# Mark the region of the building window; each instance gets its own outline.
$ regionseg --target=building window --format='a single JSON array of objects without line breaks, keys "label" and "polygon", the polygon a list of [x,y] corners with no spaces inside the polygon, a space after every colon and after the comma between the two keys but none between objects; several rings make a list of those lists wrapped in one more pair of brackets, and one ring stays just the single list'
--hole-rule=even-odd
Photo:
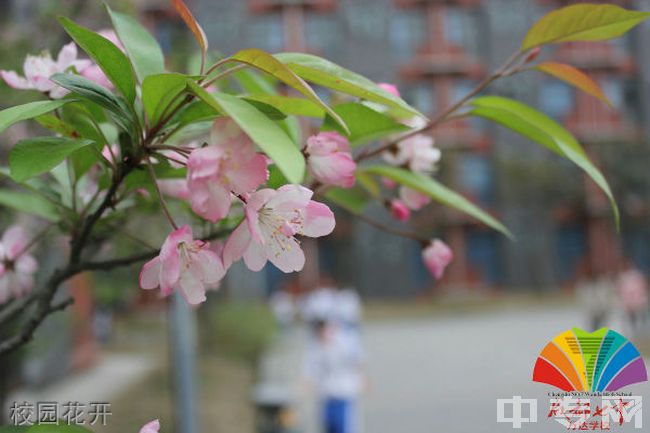
[{"label": "building window", "polygon": [[278,52],[283,50],[284,44],[284,31],[281,16],[275,14],[256,17],[250,26],[251,36],[253,45],[263,50],[271,52]]},{"label": "building window", "polygon": [[459,178],[462,190],[470,195],[472,199],[476,200],[483,205],[491,205],[493,202],[493,168],[489,160],[485,155],[477,154],[463,154],[459,160]]},{"label": "building window", "polygon": [[389,25],[389,38],[392,52],[400,62],[408,62],[415,56],[416,50],[425,36],[423,20],[422,16],[409,12],[407,13],[400,13],[391,18]]}]

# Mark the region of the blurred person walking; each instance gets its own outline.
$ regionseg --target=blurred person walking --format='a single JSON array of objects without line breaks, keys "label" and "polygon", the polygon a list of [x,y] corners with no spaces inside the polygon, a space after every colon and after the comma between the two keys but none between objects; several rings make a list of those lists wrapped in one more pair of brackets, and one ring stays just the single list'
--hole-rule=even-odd
[{"label": "blurred person walking", "polygon": [[285,290],[284,289],[273,292],[269,299],[269,305],[278,324],[281,330],[285,331],[290,328],[294,321],[295,317],[295,310],[294,301],[292,295]]},{"label": "blurred person walking", "polygon": [[348,332],[343,332],[340,327],[332,321],[324,320],[312,321],[312,330],[315,336],[315,342],[309,346],[305,360],[304,371],[305,376],[309,383],[315,386],[320,405],[320,423],[321,433],[359,433],[358,401],[363,385],[363,370],[364,356],[357,338],[352,338]]},{"label": "blurred person walking", "polygon": [[610,275],[605,274],[595,278],[590,272],[583,280],[578,283],[577,290],[577,295],[581,305],[585,306],[587,310],[588,322],[591,332],[595,331],[607,325],[609,321],[611,312],[616,304],[616,297],[614,280]]},{"label": "blurred person walking", "polygon": [[618,277],[617,284],[618,294],[628,322],[630,329],[633,334],[643,330],[646,324],[648,312],[648,304],[647,281],[643,273],[628,262],[623,270]]}]

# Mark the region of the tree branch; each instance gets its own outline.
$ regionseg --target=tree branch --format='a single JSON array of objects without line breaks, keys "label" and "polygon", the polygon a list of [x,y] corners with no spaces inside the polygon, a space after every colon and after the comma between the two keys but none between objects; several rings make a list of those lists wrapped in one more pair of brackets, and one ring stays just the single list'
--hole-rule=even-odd
[{"label": "tree branch", "polygon": [[414,240],[423,243],[429,242],[429,239],[418,234],[414,232],[400,229],[393,227],[389,225],[373,219],[363,214],[353,214],[358,218],[367,224],[386,232],[397,236]]},{"label": "tree branch", "polygon": [[[71,298],[52,306],[52,300],[60,284],[78,272],[69,265],[65,269],[55,271],[43,288],[35,297],[36,305],[33,313],[29,319],[21,328],[17,334],[1,342],[0,343],[0,355],[6,354],[20,347],[30,341],[33,337],[34,333],[47,316],[68,306],[72,302]],[[26,308],[30,304],[25,304],[22,308]]]},{"label": "tree branch", "polygon": [[503,65],[498,68],[494,73],[487,77],[478,84],[468,93],[459,100],[441,112],[423,127],[412,131],[396,139],[381,145],[371,150],[359,153],[355,159],[358,162],[377,155],[397,145],[399,142],[414,136],[428,131],[435,128],[449,119],[455,112],[461,108],[471,99],[477,95],[495,81],[504,76],[510,75],[510,68],[525,54],[518,51],[510,56]]}]

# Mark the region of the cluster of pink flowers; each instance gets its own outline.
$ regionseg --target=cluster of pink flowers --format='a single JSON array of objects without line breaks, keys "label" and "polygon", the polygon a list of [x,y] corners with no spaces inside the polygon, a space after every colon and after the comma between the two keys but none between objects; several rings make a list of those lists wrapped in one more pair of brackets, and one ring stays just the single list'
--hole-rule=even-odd
[{"label": "cluster of pink flowers", "polygon": [[[54,61],[49,52],[45,51],[39,55],[27,55],[23,65],[24,76],[20,76],[16,71],[0,70],[0,76],[11,88],[27,90],[35,90],[45,93],[52,99],[58,99],[64,97],[68,91],[51,81],[50,77],[55,74],[73,71],[98,84],[110,88],[114,87],[98,65],[87,59],[78,59],[78,51],[76,43],[72,42],[63,46]],[[103,30],[98,33],[112,42],[124,52],[124,48],[113,30]]]},{"label": "cluster of pink flowers", "polygon": [[[398,142],[396,148],[383,152],[382,157],[390,165],[407,168],[412,172],[429,175],[435,171],[436,165],[442,156],[439,149],[435,147],[433,137],[426,134],[415,134],[404,138]],[[411,211],[418,211],[429,203],[430,199],[427,195],[406,186],[399,186],[398,196],[388,201],[388,206],[393,218],[404,223],[410,219]],[[429,272],[437,279],[442,278],[445,269],[453,259],[453,253],[450,247],[439,239],[433,239],[422,251],[422,259]],[[423,119],[416,117],[404,122],[413,129],[419,129],[425,126]],[[378,85],[388,93],[399,97],[400,93],[396,86],[386,83],[382,83]],[[397,183],[390,179],[384,178],[382,180],[385,187],[392,190],[398,187]]]},{"label": "cluster of pink flowers", "polygon": [[[173,231],[164,242],[159,255],[144,265],[140,275],[140,284],[143,289],[160,288],[164,297],[179,289],[189,304],[198,304],[205,301],[206,290],[217,285],[231,265],[242,258],[249,269],[259,271],[269,261],[285,273],[299,271],[304,267],[305,258],[296,236],[318,237],[327,235],[334,229],[335,221],[332,211],[324,204],[310,199],[314,193],[306,187],[292,184],[282,186],[276,190],[267,188],[259,189],[268,179],[268,158],[256,150],[253,142],[231,119],[219,118],[213,123],[208,146],[192,149],[187,159],[187,178],[183,181],[164,181],[159,184],[163,192],[189,201],[194,212],[201,217],[213,223],[219,222],[230,215],[234,203],[242,204],[244,219],[231,234],[222,248],[211,249],[209,243],[194,239],[191,228],[187,225]],[[347,141],[336,133],[313,137],[318,143],[308,144],[307,152],[313,152],[314,157],[308,156],[323,182],[350,185],[353,181],[354,168],[345,170],[347,180],[343,181],[327,168],[328,163],[335,166],[340,160],[340,154],[348,150],[346,161],[351,158]]]},{"label": "cluster of pink flowers", "polygon": [[[404,167],[416,173],[431,174],[434,170],[441,157],[441,151],[435,147],[433,137],[426,134],[416,134],[405,138],[398,142],[395,149],[390,149],[382,153],[382,157],[388,164],[400,167]],[[399,186],[398,197],[391,202],[392,216],[401,221],[409,220],[410,214],[406,209],[416,211],[421,209],[430,202],[430,198],[424,194],[404,186]],[[425,124],[423,119],[416,117],[403,122],[414,129],[422,128]],[[389,93],[399,97],[400,93],[395,85],[383,83],[379,86]],[[393,189],[398,185],[388,179],[384,183],[388,188]]]},{"label": "cluster of pink flowers", "polygon": [[36,271],[38,267],[36,260],[32,256],[27,253],[28,243],[28,239],[24,230],[19,226],[11,226],[4,233],[0,241],[0,304],[5,302],[12,297],[17,298],[22,296],[31,291],[33,284],[33,275]]}]

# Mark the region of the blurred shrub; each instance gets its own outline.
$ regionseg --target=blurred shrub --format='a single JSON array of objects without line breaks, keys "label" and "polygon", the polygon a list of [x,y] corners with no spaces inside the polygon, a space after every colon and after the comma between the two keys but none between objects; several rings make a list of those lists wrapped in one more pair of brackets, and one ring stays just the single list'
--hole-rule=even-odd
[{"label": "blurred shrub", "polygon": [[222,302],[213,304],[202,318],[201,335],[204,350],[235,358],[254,365],[274,337],[276,330],[276,323],[270,310],[265,304],[256,302]]}]

